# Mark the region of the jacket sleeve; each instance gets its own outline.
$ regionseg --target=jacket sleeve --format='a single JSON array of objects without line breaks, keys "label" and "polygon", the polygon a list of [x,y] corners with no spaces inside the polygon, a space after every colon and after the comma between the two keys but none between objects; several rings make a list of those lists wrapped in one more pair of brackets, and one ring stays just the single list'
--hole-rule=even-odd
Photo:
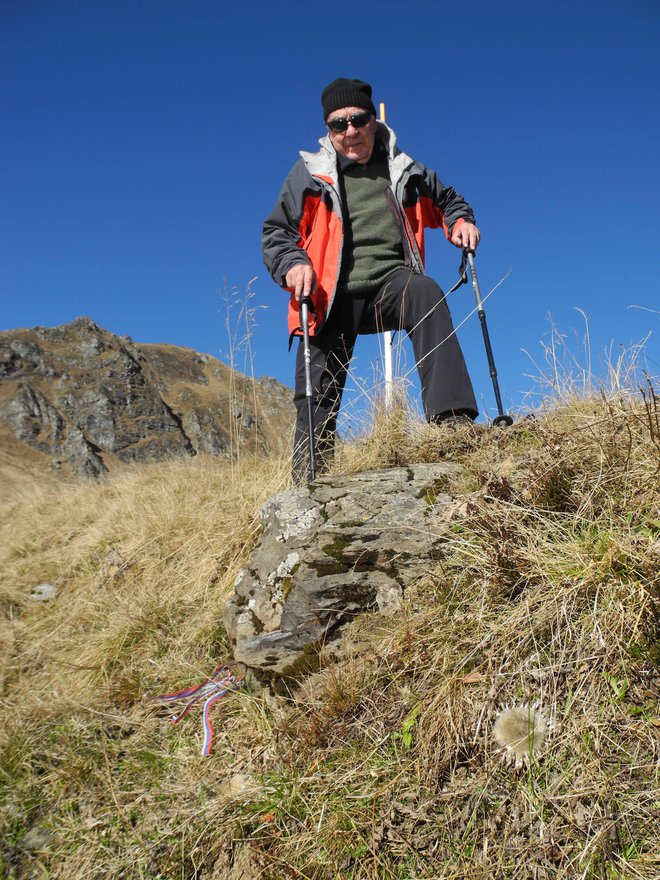
[{"label": "jacket sleeve", "polygon": [[305,209],[308,196],[312,195],[320,189],[307,170],[301,158],[294,166],[285,180],[273,210],[264,222],[262,234],[262,250],[264,262],[274,281],[282,287],[286,287],[286,274],[292,266],[301,263],[311,263],[301,243],[306,239],[308,218]]},{"label": "jacket sleeve", "polygon": [[475,219],[472,209],[465,199],[451,187],[445,187],[439,179],[435,171],[425,168],[420,185],[420,195],[425,208],[424,213],[424,225],[434,228],[440,226],[444,228],[446,236],[449,238],[457,221],[462,219],[474,223]]}]

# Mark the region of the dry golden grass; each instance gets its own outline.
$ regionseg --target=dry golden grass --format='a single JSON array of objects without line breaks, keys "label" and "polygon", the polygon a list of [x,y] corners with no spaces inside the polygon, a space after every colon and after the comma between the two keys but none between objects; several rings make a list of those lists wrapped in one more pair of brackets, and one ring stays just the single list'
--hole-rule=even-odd
[{"label": "dry golden grass", "polygon": [[[417,424],[400,408],[367,437],[340,451],[335,467],[344,471],[450,458],[462,463],[465,475],[443,556],[422,581],[407,589],[404,612],[391,622],[365,615],[348,629],[345,659],[331,661],[288,700],[246,687],[216,707],[213,755],[202,759],[198,713],[172,728],[168,711],[148,698],[198,682],[228,656],[221,618],[223,602],[258,535],[258,508],[271,494],[288,486],[288,462],[201,459],[126,470],[98,485],[56,481],[14,485],[10,516],[3,527],[0,566],[3,648],[0,795],[0,878],[125,878],[369,880],[655,878],[660,873],[658,757],[658,657],[660,412],[653,385],[647,382],[642,393],[613,388],[601,395],[565,398],[504,432],[470,427],[452,431]],[[494,725],[504,706],[537,706],[548,724],[542,743],[515,766],[516,755],[494,738]],[[29,594],[42,581],[59,587],[56,599],[38,604]]]},{"label": "dry golden grass", "polygon": [[[241,469],[207,455],[192,459],[125,469],[101,483],[54,481],[26,486],[17,495],[9,520],[4,526],[0,602],[9,611],[15,638],[22,644],[29,631],[29,644],[21,654],[23,664],[39,657],[81,669],[75,689],[85,682],[95,690],[107,676],[104,667],[118,663],[136,669],[160,650],[159,641],[166,642],[168,654],[190,653],[188,646],[205,638],[199,632],[217,624],[218,606],[258,532],[258,507],[287,480],[287,461],[245,461]],[[47,581],[59,589],[56,603],[37,604],[29,598],[33,587]],[[49,649],[44,656],[38,633],[48,640]],[[82,641],[72,636],[77,630],[85,633]],[[46,675],[44,688],[51,686]]]}]

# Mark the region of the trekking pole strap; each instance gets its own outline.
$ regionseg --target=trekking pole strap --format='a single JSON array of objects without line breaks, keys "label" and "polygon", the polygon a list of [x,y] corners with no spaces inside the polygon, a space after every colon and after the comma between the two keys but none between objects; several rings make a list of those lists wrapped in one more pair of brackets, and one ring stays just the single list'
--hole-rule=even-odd
[{"label": "trekking pole strap", "polygon": [[457,289],[468,281],[467,274],[467,260],[466,253],[464,250],[463,253],[462,260],[458,270],[459,274],[459,279],[445,295],[445,298],[457,290]]},{"label": "trekking pole strap", "polygon": [[[303,334],[303,328],[302,324],[292,330],[289,335],[288,350],[290,353],[294,339],[298,335]],[[302,319],[302,304],[306,303],[310,314],[315,316],[318,314],[310,297],[305,297],[300,301],[301,315]]]}]

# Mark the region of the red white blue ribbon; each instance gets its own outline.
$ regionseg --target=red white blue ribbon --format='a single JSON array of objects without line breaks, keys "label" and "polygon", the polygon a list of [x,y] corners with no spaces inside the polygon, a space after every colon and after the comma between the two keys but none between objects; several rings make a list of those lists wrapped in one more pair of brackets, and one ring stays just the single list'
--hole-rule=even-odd
[{"label": "red white blue ribbon", "polygon": [[213,731],[210,716],[210,710],[213,705],[229,693],[242,685],[242,681],[223,665],[216,670],[209,679],[196,686],[172,693],[159,696],[154,699],[169,702],[174,702],[184,700],[189,700],[181,713],[171,718],[171,723],[176,724],[183,719],[195,704],[204,699],[203,717],[204,739],[201,754],[205,756],[209,755],[211,751],[213,738]]}]

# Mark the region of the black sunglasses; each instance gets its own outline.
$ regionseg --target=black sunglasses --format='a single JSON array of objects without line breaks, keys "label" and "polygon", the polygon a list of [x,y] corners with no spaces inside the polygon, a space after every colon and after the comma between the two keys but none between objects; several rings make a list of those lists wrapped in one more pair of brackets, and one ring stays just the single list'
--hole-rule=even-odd
[{"label": "black sunglasses", "polygon": [[348,129],[349,124],[356,128],[361,128],[367,125],[371,117],[371,113],[365,109],[365,111],[351,115],[347,118],[343,117],[337,117],[330,119],[326,122],[327,127],[333,132],[338,133],[344,132]]}]

